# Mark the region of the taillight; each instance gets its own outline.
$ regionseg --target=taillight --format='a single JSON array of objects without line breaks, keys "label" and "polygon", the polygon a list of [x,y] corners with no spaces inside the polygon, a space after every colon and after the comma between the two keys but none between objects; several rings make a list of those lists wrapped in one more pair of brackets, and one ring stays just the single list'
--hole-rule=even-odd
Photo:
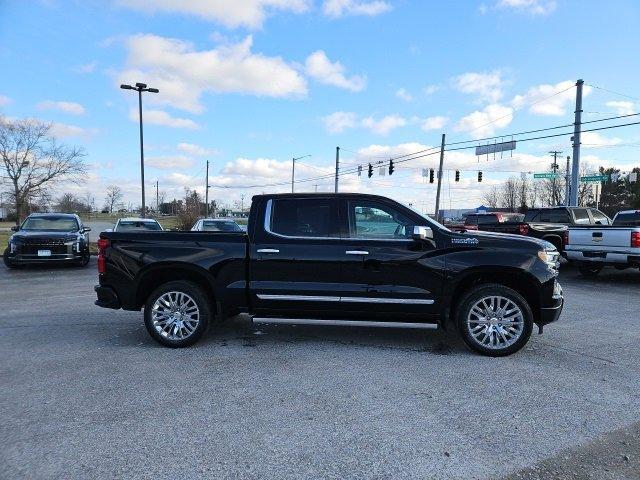
[{"label": "taillight", "polygon": [[567,230],[563,232],[563,241],[565,246],[569,244],[569,231]]},{"label": "taillight", "polygon": [[631,234],[631,247],[634,248],[640,248],[640,232],[638,231],[632,231]]},{"label": "taillight", "polygon": [[106,269],[106,260],[105,253],[106,249],[110,244],[108,239],[99,238],[97,242],[98,250],[98,257],[97,261],[98,267],[98,273],[105,273]]},{"label": "taillight", "polygon": [[527,235],[529,230],[529,226],[526,224],[520,224],[519,227],[519,234],[523,235]]}]

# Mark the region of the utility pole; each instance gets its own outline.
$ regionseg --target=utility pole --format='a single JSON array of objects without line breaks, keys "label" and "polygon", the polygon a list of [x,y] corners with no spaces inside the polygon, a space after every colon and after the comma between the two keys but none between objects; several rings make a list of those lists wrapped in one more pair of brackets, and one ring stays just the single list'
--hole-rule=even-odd
[{"label": "utility pole", "polygon": [[208,218],[209,214],[209,180],[208,182],[209,174],[209,162],[207,159],[206,164],[206,174],[205,195],[205,218]]},{"label": "utility pole", "polygon": [[553,190],[552,199],[553,197],[553,206],[556,206],[559,202],[558,194],[557,189],[557,182],[556,177],[559,166],[557,163],[557,155],[562,154],[562,151],[552,151],[548,152],[554,157],[553,163],[551,167],[554,176],[552,180]]},{"label": "utility pole", "polygon": [[315,186],[315,191],[317,194],[318,188],[318,184],[313,185]]},{"label": "utility pole", "polygon": [[574,134],[572,138],[573,142],[573,158],[570,195],[571,199],[570,204],[572,206],[578,206],[578,186],[579,178],[580,156],[580,146],[581,124],[582,104],[583,80],[579,79],[576,83],[576,101],[574,125]]},{"label": "utility pole", "polygon": [[245,195],[243,194],[241,194],[241,215],[244,215],[244,199]]},{"label": "utility pole", "polygon": [[570,163],[571,157],[567,155],[566,160],[565,185],[565,206],[569,206],[569,202],[571,189],[570,182]]},{"label": "utility pole", "polygon": [[160,213],[159,208],[159,183],[157,179],[156,182],[156,215],[157,217]]},{"label": "utility pole", "polygon": [[145,218],[146,213],[145,196],[144,169],[143,131],[142,97],[142,92],[158,93],[160,90],[153,88],[149,88],[145,83],[136,83],[135,86],[124,84],[120,86],[121,89],[134,90],[138,92],[139,108],[139,121],[140,143],[141,174],[141,197],[142,202],[141,211],[141,217]]},{"label": "utility pole", "polygon": [[335,193],[338,193],[338,184],[339,166],[339,162],[340,148],[338,145],[336,148],[336,153],[335,174]]},{"label": "utility pole", "polygon": [[440,157],[438,175],[437,191],[436,198],[435,212],[436,220],[439,221],[440,213],[439,209],[440,205],[441,186],[442,180],[442,175],[444,155],[445,139],[445,134],[443,133],[442,135]]}]

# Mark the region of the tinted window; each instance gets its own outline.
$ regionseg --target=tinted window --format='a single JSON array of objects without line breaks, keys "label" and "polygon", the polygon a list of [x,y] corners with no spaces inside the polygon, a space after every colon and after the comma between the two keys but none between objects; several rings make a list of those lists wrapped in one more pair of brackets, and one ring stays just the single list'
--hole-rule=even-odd
[{"label": "tinted window", "polygon": [[270,228],[272,232],[287,236],[302,237],[328,237],[332,236],[331,218],[331,201],[327,199],[277,199],[272,201],[271,219]]},{"label": "tinted window", "polygon": [[349,202],[349,222],[350,226],[349,237],[354,238],[387,239],[402,239],[411,238],[413,231],[413,224],[410,219],[400,212],[389,206],[371,202],[361,201]]},{"label": "tinted window", "polygon": [[498,222],[497,215],[478,215],[477,217],[478,223],[478,225],[490,224]]},{"label": "tinted window", "polygon": [[477,225],[478,223],[478,216],[476,215],[468,215],[465,220],[465,224],[468,225]]},{"label": "tinted window", "polygon": [[575,223],[578,224],[590,224],[590,220],[587,209],[581,208],[577,208],[579,209],[574,209],[573,212],[575,219]]},{"label": "tinted window", "polygon": [[75,218],[67,217],[29,217],[24,222],[21,227],[23,230],[36,231],[76,231],[80,229]]},{"label": "tinted window", "polygon": [[526,222],[539,221],[540,210],[529,210],[526,214],[524,218],[525,223]]},{"label": "tinted window", "polygon": [[636,211],[629,213],[621,213],[616,216],[613,222],[613,226],[640,226],[640,211]]},{"label": "tinted window", "polygon": [[568,211],[564,209],[551,209],[547,210],[541,210],[539,217],[536,217],[536,221],[544,223],[549,223],[570,224],[571,220]]},{"label": "tinted window", "polygon": [[594,209],[591,209],[591,213],[594,221],[594,223],[598,223],[602,225],[609,225],[610,223],[610,219],[603,213],[598,210]]},{"label": "tinted window", "polygon": [[238,224],[232,221],[204,221],[202,224],[202,230],[205,231],[231,232],[238,232],[242,231]]},{"label": "tinted window", "polygon": [[120,221],[117,227],[117,231],[157,231],[161,230],[161,226],[156,222],[129,221]]}]

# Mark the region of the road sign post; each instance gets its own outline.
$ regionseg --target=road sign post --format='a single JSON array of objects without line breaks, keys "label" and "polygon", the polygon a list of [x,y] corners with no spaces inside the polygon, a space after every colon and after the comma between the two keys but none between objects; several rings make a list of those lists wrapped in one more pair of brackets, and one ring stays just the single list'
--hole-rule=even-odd
[{"label": "road sign post", "polygon": [[534,173],[533,177],[535,178],[533,179],[557,179],[559,176],[559,174],[551,172],[547,172],[545,173]]},{"label": "road sign post", "polygon": [[587,183],[592,182],[601,182],[606,181],[609,179],[609,175],[586,175],[588,176],[584,176],[580,177],[580,181],[583,182]]}]

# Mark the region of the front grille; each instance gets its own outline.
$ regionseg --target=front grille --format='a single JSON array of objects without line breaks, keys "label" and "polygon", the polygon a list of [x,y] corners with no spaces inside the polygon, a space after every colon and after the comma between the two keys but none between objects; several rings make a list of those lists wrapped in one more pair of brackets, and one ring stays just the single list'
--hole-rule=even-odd
[{"label": "front grille", "polygon": [[18,245],[17,253],[29,255],[37,255],[39,250],[50,250],[52,254],[63,254],[72,253],[72,249],[73,245],[47,244],[34,244],[24,245]]},{"label": "front grille", "polygon": [[[64,245],[65,243],[65,239],[37,238],[25,238],[20,241],[24,245],[28,245],[49,246]],[[73,240],[68,240],[71,241]]]}]

